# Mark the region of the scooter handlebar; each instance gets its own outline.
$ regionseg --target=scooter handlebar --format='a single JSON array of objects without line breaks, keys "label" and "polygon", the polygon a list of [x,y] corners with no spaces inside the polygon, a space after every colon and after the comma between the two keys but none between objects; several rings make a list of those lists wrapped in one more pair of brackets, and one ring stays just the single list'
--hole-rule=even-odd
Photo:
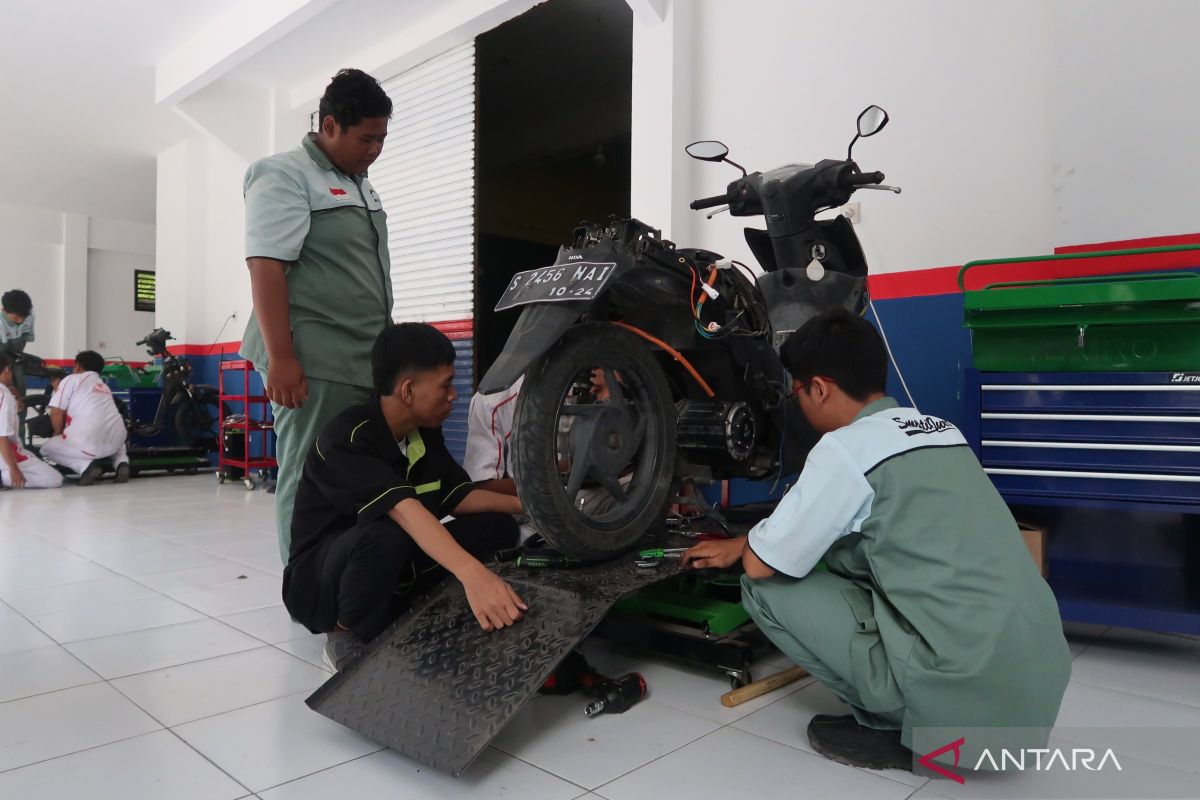
[{"label": "scooter handlebar", "polygon": [[721,195],[713,196],[696,200],[691,203],[690,208],[694,210],[698,210],[723,205],[729,202],[728,197],[725,193]]},{"label": "scooter handlebar", "polygon": [[872,184],[882,184],[883,180],[883,173],[877,172],[873,173],[852,173],[844,176],[841,180],[841,185],[847,188],[859,186],[868,186]]},{"label": "scooter handlebar", "polygon": [[885,178],[885,174],[879,171],[874,172],[854,173],[845,175],[841,181],[842,185],[847,188],[876,184],[880,184]]}]

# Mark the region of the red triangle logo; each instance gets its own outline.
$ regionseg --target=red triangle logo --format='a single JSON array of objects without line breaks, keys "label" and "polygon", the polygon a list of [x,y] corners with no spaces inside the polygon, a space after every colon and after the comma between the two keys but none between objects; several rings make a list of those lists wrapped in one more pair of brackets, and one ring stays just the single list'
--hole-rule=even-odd
[{"label": "red triangle logo", "polygon": [[919,757],[918,762],[928,769],[961,784],[965,784],[965,779],[949,769],[935,762],[936,758],[952,750],[954,754],[954,767],[959,766],[960,748],[965,742],[965,738],[961,738],[934,751]]}]

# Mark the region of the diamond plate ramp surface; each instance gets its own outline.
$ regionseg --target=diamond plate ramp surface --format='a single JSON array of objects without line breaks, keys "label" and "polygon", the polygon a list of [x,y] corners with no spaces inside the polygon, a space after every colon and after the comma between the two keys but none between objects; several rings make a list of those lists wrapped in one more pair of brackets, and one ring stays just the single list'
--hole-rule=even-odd
[{"label": "diamond plate ramp surface", "polygon": [[[496,568],[530,608],[515,626],[491,633],[482,631],[467,603],[460,582],[445,580],[426,600],[378,637],[355,661],[320,687],[306,702],[312,709],[383,745],[434,768],[458,777],[534,694],[557,664],[593,630],[618,598],[681,572],[679,560],[667,560],[658,570],[638,570],[635,551],[605,564],[567,570],[533,570],[507,565]],[[661,537],[644,541],[640,546],[662,546]]]}]

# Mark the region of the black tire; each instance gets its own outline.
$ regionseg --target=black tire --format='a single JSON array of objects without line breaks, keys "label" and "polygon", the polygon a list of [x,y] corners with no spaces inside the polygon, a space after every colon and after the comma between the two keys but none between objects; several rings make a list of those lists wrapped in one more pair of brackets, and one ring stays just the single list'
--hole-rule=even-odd
[{"label": "black tire", "polygon": [[[624,552],[654,526],[662,523],[671,494],[676,456],[676,431],[673,399],[661,368],[643,339],[610,323],[575,326],[527,371],[514,414],[513,472],[526,513],[551,546],[567,555],[587,561],[607,559]],[[606,384],[616,379],[619,391],[608,402],[575,402],[591,397],[584,388],[594,367],[604,371]],[[587,492],[583,505],[608,506],[603,512],[584,513],[578,499]],[[581,479],[598,483],[569,497],[570,484],[589,486]],[[620,496],[607,488],[614,480],[620,481]],[[578,463],[582,478],[574,474]]]},{"label": "black tire", "polygon": [[216,451],[219,434],[219,426],[221,406],[218,396],[214,393],[202,393],[190,398],[183,394],[174,418],[174,427],[179,444],[186,447],[203,446]]}]

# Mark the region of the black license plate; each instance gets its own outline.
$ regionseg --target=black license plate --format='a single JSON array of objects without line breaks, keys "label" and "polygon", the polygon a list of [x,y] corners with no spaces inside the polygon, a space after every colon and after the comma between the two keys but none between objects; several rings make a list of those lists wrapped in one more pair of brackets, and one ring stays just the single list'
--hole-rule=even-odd
[{"label": "black license plate", "polygon": [[615,262],[576,262],[524,271],[514,275],[494,310],[499,311],[531,303],[567,301],[586,301],[598,296],[616,270]]}]

